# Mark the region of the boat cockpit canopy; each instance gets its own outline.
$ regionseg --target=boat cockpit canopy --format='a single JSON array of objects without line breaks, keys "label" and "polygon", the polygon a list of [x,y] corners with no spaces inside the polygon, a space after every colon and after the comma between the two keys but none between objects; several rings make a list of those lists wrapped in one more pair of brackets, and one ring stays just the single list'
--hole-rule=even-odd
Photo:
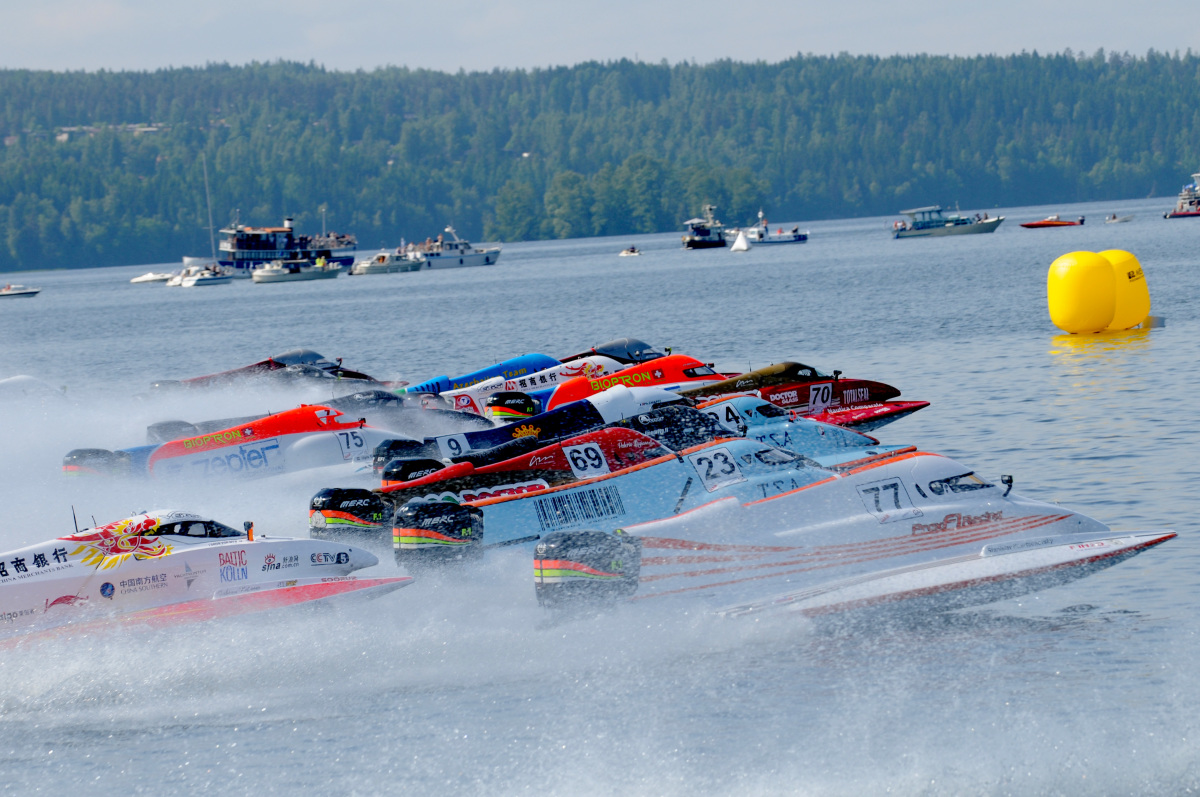
[{"label": "boat cockpit canopy", "polygon": [[212,520],[183,520],[181,521],[161,524],[156,528],[144,532],[142,536],[183,536],[195,538],[219,538],[242,537],[248,536],[243,531],[239,531]]},{"label": "boat cockpit canopy", "polygon": [[621,363],[630,365],[653,360],[666,356],[666,353],[653,347],[641,340],[627,337],[606,342],[596,346],[589,350],[563,358],[561,362],[568,362],[590,356],[597,355],[607,356]]}]

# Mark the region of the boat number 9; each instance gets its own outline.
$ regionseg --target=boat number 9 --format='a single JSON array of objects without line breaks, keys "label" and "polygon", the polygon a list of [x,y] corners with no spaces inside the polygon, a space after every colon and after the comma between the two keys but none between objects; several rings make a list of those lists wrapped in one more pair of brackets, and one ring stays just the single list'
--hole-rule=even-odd
[{"label": "boat number 9", "polygon": [[578,478],[588,478],[610,473],[610,469],[601,449],[595,442],[572,446],[564,446],[562,450],[567,459],[573,473]]},{"label": "boat number 9", "polygon": [[443,456],[448,458],[460,456],[472,448],[463,434],[438,437],[439,447]]},{"label": "boat number 9", "polygon": [[857,489],[867,511],[874,516],[882,523],[897,520],[921,516],[923,513],[912,505],[903,483],[898,477],[859,485]]},{"label": "boat number 9", "polygon": [[687,457],[706,489],[710,492],[722,486],[745,481],[745,477],[741,473],[734,457],[727,448],[723,447],[704,449]]},{"label": "boat number 9", "polygon": [[811,412],[817,412],[825,410],[830,404],[832,397],[832,385],[828,383],[810,385],[809,407]]}]

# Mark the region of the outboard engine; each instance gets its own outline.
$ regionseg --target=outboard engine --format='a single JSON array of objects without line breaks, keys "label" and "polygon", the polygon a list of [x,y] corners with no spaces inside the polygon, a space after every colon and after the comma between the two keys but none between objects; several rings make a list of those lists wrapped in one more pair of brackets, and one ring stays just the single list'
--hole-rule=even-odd
[{"label": "outboard engine", "polygon": [[634,595],[639,586],[642,540],[619,529],[613,533],[598,531],[555,532],[542,538],[535,548],[534,559],[535,590],[539,604],[550,609],[611,602]]},{"label": "outboard engine", "polygon": [[128,452],[99,449],[77,449],[70,451],[63,459],[63,471],[72,474],[84,473],[112,475],[130,475],[132,468],[132,457]]},{"label": "outboard engine", "polygon": [[522,392],[512,391],[501,391],[492,395],[487,399],[484,411],[485,415],[500,423],[506,423],[529,418],[541,412],[541,402]]},{"label": "outboard engine", "polygon": [[476,559],[483,554],[483,509],[467,505],[418,499],[410,501],[395,510],[393,522],[393,548],[396,562],[400,565],[412,569],[464,562]]},{"label": "outboard engine", "polygon": [[400,458],[433,457],[439,456],[437,444],[407,439],[396,439],[394,440],[386,440],[377,445],[373,451],[372,460],[372,468],[375,473],[380,474],[386,465],[393,460]]},{"label": "outboard engine", "polygon": [[400,482],[404,482],[418,479],[443,469],[447,466],[440,460],[428,458],[399,458],[390,461],[384,466],[381,476],[384,486]]},{"label": "outboard engine", "polygon": [[358,488],[327,488],[316,493],[310,501],[309,520],[310,537],[342,542],[361,541],[363,537],[385,543],[387,531],[391,526],[393,509],[380,495],[369,490]]}]

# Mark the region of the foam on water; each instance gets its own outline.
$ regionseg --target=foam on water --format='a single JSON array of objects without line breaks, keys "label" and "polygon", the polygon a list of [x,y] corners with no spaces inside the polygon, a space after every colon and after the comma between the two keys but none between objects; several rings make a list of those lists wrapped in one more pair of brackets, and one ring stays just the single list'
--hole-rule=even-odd
[{"label": "foam on water", "polygon": [[[1200,544],[1197,539],[1197,325],[1191,303],[1200,285],[1190,221],[1161,221],[1161,200],[1102,206],[1013,209],[995,235],[893,242],[882,219],[814,223],[811,243],[742,253],[679,251],[675,235],[511,245],[497,268],[389,275],[277,286],[236,285],[197,292],[127,284],[142,268],[58,272],[21,279],[44,288],[39,298],[0,307],[0,378],[27,373],[67,393],[0,395],[1,549],[71,532],[70,506],[89,524],[164,505],[207,512],[232,526],[251,518],[260,534],[303,536],[309,496],[332,477],[314,472],[246,484],[179,484],[62,478],[58,465],[68,449],[140,445],[148,424],[171,418],[198,420],[277,410],[322,397],[267,390],[169,393],[139,400],[151,381],[220,371],[303,345],[381,378],[418,379],[467,371],[526,350],[562,354],[629,334],[735,369],[788,359],[890,383],[933,406],[876,433],[886,443],[909,442],[953,456],[989,478],[1012,473],[1018,492],[1074,507],[1118,528],[1177,528],[1181,537],[1143,556],[1066,587],[968,612],[898,621],[717,620],[682,606],[627,606],[608,616],[554,620],[535,606],[529,550],[501,549],[471,573],[441,573],[371,603],[291,611],[157,631],[121,631],[21,645],[0,655],[0,769],[10,790],[404,793],[902,793],[907,794],[1180,792],[1200,787],[1197,750]],[[1163,329],[1119,336],[1065,337],[1048,325],[1044,294],[1047,265],[1066,250],[1126,248],[1140,257]],[[1049,214],[1137,214],[1129,224],[1025,232],[1013,222]],[[647,253],[638,259],[615,257],[631,240]]]}]

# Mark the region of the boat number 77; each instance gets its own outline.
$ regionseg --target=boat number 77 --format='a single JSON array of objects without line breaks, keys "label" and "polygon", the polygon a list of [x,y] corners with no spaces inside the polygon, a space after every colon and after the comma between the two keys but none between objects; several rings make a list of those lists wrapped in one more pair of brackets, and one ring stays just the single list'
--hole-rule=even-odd
[{"label": "boat number 77", "polygon": [[919,516],[923,514],[913,506],[902,481],[898,477],[858,485],[857,489],[866,510],[881,522],[886,522]]}]

